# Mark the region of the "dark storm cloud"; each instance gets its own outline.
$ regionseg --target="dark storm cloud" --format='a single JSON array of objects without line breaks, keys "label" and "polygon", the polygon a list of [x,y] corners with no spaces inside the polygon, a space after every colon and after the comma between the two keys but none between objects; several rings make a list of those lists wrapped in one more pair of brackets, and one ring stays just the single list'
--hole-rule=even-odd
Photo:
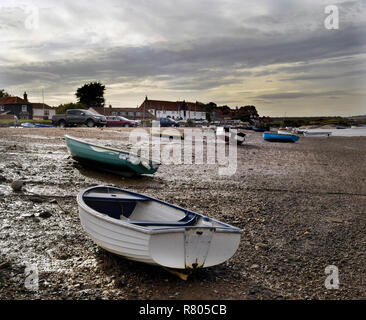
[{"label": "dark storm cloud", "polygon": [[[0,87],[29,88],[44,86],[53,92],[68,95],[85,82],[97,80],[114,87],[114,94],[123,95],[115,88],[160,88],[161,92],[182,92],[193,91],[198,100],[200,93],[215,88],[217,101],[239,101],[242,88],[249,80],[259,84],[260,93],[247,93],[260,100],[305,98],[315,94],[308,88],[286,89],[286,85],[304,85],[300,80],[322,84],[324,92],[314,95],[339,97],[342,92],[347,95],[347,89],[332,86],[334,77],[344,77],[345,87],[350,87],[364,76],[364,57],[360,58],[366,51],[364,11],[366,7],[366,1],[346,1],[335,4],[341,9],[340,30],[327,30],[324,26],[324,7],[330,2],[325,0],[301,2],[286,0],[273,1],[265,0],[260,2],[252,0],[210,1],[133,1],[94,0],[91,5],[85,1],[46,2],[41,0],[33,0],[40,9],[40,30],[36,32],[24,30],[23,11],[7,9],[0,12],[3,21],[0,25],[0,45],[8,45],[10,49],[0,52]],[[237,84],[236,92],[231,97],[227,90]],[[260,86],[273,84],[268,91]],[[282,92],[271,92],[283,86]]]},{"label": "dark storm cloud", "polygon": [[[123,76],[126,81],[150,76],[167,75],[178,77],[195,76],[203,73],[216,87],[221,77],[230,74],[235,74],[237,69],[244,68],[250,68],[275,64],[282,64],[306,61],[310,63],[317,60],[345,56],[356,55],[365,52],[364,30],[360,27],[350,27],[336,32],[322,31],[318,35],[310,37],[300,34],[297,38],[285,39],[281,36],[273,37],[268,36],[261,39],[229,38],[222,38],[202,39],[179,45],[178,51],[173,43],[168,47],[158,43],[150,46],[134,47],[122,47],[96,50],[93,54],[63,60],[42,63],[0,67],[0,72],[7,80],[11,84],[26,80],[30,80],[33,75],[45,80],[56,79],[68,79],[84,77],[88,78],[98,76],[113,81],[116,77]],[[256,76],[263,75],[271,71],[264,71]],[[215,80],[209,78],[210,73]]]},{"label": "dark storm cloud", "polygon": [[311,92],[285,92],[269,94],[257,95],[256,98],[267,99],[273,100],[274,99],[295,99],[307,97],[332,97],[348,95],[351,93],[345,91],[339,90],[335,91]]}]

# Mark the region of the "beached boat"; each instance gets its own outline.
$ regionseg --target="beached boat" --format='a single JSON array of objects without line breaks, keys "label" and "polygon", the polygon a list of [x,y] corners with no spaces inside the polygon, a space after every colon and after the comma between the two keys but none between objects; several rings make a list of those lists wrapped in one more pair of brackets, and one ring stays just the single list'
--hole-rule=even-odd
[{"label": "beached boat", "polygon": [[263,135],[263,139],[267,141],[274,142],[295,142],[299,140],[299,137],[295,135],[289,134],[281,134],[269,132],[264,132]]},{"label": "beached boat", "polygon": [[242,132],[235,132],[237,133],[231,132],[229,127],[218,127],[216,131],[216,135],[219,136],[225,136],[225,142],[228,143],[230,142],[230,136],[232,140],[232,141],[236,141],[237,145],[242,145],[242,144],[245,140],[245,138],[246,134]]},{"label": "beached boat", "polygon": [[43,124],[36,123],[32,123],[26,122],[27,123],[23,123],[22,122],[21,127],[28,128],[53,128],[56,126]]},{"label": "beached boat", "polygon": [[268,130],[268,128],[265,128],[254,126],[253,125],[252,129],[257,132],[264,132]]},{"label": "beached boat", "polygon": [[177,129],[172,129],[166,128],[168,129],[163,128],[157,129],[153,128],[151,131],[151,135],[155,136],[159,136],[163,138],[165,137],[166,138],[172,139],[176,138],[184,140],[184,132],[182,132]]},{"label": "beached boat", "polygon": [[55,126],[53,125],[49,125],[36,123],[35,122],[34,127],[39,128],[55,128]]},{"label": "beached boat", "polygon": [[285,135],[291,134],[291,132],[284,130],[278,130],[277,133],[280,134],[287,134]]},{"label": "beached boat", "polygon": [[160,164],[160,163],[146,159],[134,154],[125,151],[93,144],[84,141],[67,135],[65,135],[67,148],[74,159],[95,169],[99,169],[105,171],[124,176],[130,177],[137,174],[154,174],[157,170]]},{"label": "beached boat", "polygon": [[239,246],[242,230],[238,228],[148,196],[117,188],[106,186],[95,186],[82,191],[78,194],[77,199],[81,223],[88,236],[98,245],[108,251],[132,260],[170,268],[185,269],[193,269],[213,266],[224,262],[234,255]]},{"label": "beached boat", "polygon": [[326,131],[304,131],[303,134],[306,137],[328,137],[333,133]]}]

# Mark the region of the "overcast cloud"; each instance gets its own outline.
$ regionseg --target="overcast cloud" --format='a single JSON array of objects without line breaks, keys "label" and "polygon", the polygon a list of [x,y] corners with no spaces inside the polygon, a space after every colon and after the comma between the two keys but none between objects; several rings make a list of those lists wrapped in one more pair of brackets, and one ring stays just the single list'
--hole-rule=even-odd
[{"label": "overcast cloud", "polygon": [[[102,81],[106,86],[106,101],[116,107],[134,107],[141,104],[146,94],[150,99],[214,102],[232,107],[251,104],[255,104],[262,115],[347,115],[366,114],[365,95],[366,59],[366,0],[348,1],[241,0],[223,1],[112,1],[13,1],[1,0],[0,8],[0,87],[13,94],[21,96],[27,90],[30,101],[40,101],[42,88],[45,90],[46,102],[52,105],[75,101],[75,90],[87,81]],[[324,26],[325,15],[324,10],[327,5],[336,5],[339,9],[340,21],[339,30],[327,30]]]}]

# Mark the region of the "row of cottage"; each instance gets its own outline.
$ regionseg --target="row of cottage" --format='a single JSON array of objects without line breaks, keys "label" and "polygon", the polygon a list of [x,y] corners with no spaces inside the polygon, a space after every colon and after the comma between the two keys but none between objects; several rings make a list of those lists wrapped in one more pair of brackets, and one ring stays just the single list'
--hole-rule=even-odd
[{"label": "row of cottage", "polygon": [[[180,120],[206,120],[206,112],[202,106],[198,103],[179,101],[174,102],[170,101],[150,100],[147,96],[139,108],[115,108],[111,106],[107,107],[92,107],[89,109],[96,113],[107,116],[122,116],[134,120],[167,118],[168,117]],[[27,93],[25,91],[23,98],[17,97],[10,97],[0,98],[0,118],[12,118],[16,116],[20,119],[33,119],[37,120],[42,119],[51,119],[56,113],[56,108],[43,103],[32,103],[28,101]],[[233,114],[224,109],[216,108],[214,119],[230,119]],[[248,107],[243,107],[236,111],[247,113],[254,112]],[[255,115],[257,116],[256,111],[254,106]]]}]

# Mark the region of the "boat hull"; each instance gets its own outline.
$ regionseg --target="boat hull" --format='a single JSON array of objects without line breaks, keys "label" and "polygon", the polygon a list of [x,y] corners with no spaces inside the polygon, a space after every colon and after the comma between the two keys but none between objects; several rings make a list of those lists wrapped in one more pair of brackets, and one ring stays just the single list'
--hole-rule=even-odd
[{"label": "boat hull", "polygon": [[287,134],[266,133],[263,133],[263,138],[265,141],[274,142],[288,142],[293,143],[298,141],[299,139],[299,137],[295,135]]},{"label": "boat hull", "polygon": [[157,170],[160,164],[150,161],[141,159],[137,156],[128,153],[124,151],[108,148],[87,143],[83,141],[69,136],[65,136],[67,148],[74,159],[93,168],[109,172],[126,176],[131,176],[135,174],[154,174]]},{"label": "boat hull", "polygon": [[[233,256],[237,250],[239,245],[242,231],[235,227],[225,224],[221,227],[204,226],[166,227],[161,227],[149,228],[131,224],[123,220],[118,220],[102,214],[87,206],[83,199],[83,194],[92,188],[79,193],[77,200],[79,208],[79,216],[83,228],[90,238],[98,245],[108,251],[128,259],[149,264],[179,269],[192,269],[210,267],[224,262]],[[156,200],[173,208],[179,208],[172,205]],[[211,219],[204,217],[208,221]]]},{"label": "boat hull", "polygon": [[262,128],[254,126],[253,125],[252,130],[253,130],[257,132],[264,132],[268,130],[268,128]]},{"label": "boat hull", "polygon": [[331,132],[314,132],[304,131],[303,134],[305,137],[329,137],[331,134]]}]

